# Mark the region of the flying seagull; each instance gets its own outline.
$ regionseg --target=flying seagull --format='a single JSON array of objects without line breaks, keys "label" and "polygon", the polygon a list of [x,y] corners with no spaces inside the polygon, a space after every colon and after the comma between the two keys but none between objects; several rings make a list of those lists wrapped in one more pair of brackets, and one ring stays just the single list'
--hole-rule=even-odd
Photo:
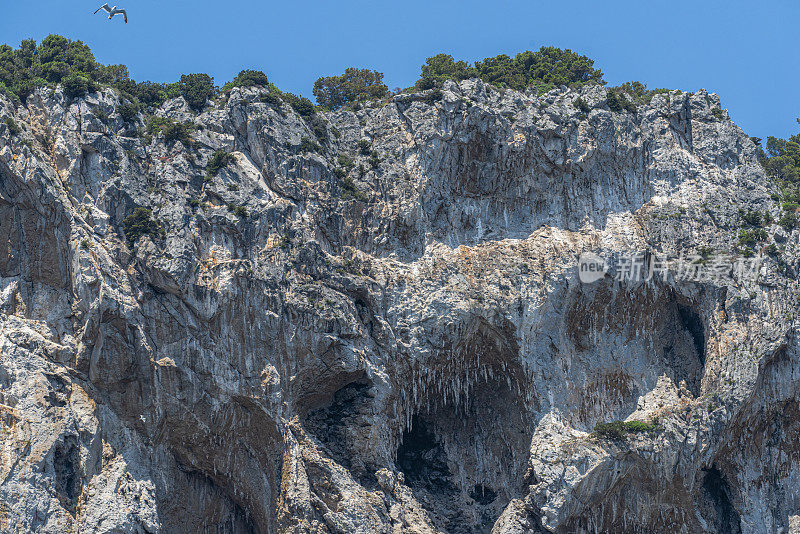
[{"label": "flying seagull", "polygon": [[127,14],[125,9],[117,9],[117,6],[112,7],[114,8],[109,7],[107,3],[106,3],[95,11],[94,14],[97,14],[99,11],[104,10],[109,13],[108,19],[110,20],[116,15],[122,14],[124,18],[126,25],[127,23]]}]

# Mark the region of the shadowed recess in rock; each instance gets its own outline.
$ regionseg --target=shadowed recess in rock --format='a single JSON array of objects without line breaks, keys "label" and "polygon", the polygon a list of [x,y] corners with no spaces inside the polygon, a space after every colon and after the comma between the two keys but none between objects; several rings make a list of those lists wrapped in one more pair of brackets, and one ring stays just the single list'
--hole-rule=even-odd
[{"label": "shadowed recess in rock", "polygon": [[53,467],[55,474],[59,499],[66,508],[74,513],[77,502],[82,490],[82,474],[80,470],[80,454],[77,436],[68,434],[63,440],[56,444],[53,456]]},{"label": "shadowed recess in rock", "polygon": [[309,413],[304,422],[304,428],[321,442],[337,463],[350,470],[364,482],[373,478],[369,475],[375,471],[376,466],[366,465],[359,457],[359,430],[369,425],[374,394],[373,383],[365,376],[363,376],[337,390],[327,404]]},{"label": "shadowed recess in rock", "polygon": [[698,313],[687,306],[678,305],[678,312],[683,326],[691,335],[697,355],[701,365],[705,365],[705,336],[703,323]]},{"label": "shadowed recess in rock", "polygon": [[705,474],[702,485],[702,490],[706,499],[710,500],[712,505],[711,510],[706,510],[706,520],[715,527],[716,532],[731,534],[741,534],[741,519],[731,501],[731,490],[725,478],[715,464],[711,467],[703,470]]}]

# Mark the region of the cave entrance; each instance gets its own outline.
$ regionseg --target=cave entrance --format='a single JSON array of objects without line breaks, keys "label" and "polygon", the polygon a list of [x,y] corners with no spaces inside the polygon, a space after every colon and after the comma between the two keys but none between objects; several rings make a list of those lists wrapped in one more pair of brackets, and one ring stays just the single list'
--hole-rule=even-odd
[{"label": "cave entrance", "polygon": [[704,475],[702,485],[704,496],[705,506],[701,507],[703,514],[708,522],[716,526],[715,531],[730,534],[741,534],[741,522],[740,517],[731,501],[732,493],[727,481],[717,466],[712,464],[710,468],[703,469]]},{"label": "cave entrance", "polygon": [[515,389],[503,378],[483,381],[474,386],[464,405],[444,404],[422,410],[413,417],[409,428],[403,433],[396,455],[396,466],[405,476],[405,480],[438,529],[449,534],[489,533],[497,519],[511,499],[522,493],[530,440],[528,432],[532,427],[524,405]]}]

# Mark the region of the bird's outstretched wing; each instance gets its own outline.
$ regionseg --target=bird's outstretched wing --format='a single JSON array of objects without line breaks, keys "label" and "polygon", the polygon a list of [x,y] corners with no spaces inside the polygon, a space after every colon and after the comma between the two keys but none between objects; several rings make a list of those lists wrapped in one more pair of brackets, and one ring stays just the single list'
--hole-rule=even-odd
[{"label": "bird's outstretched wing", "polygon": [[119,11],[123,14],[126,25],[128,22],[126,10],[123,9]]},{"label": "bird's outstretched wing", "polygon": [[111,13],[111,9],[106,2],[104,5],[97,9],[94,13],[95,14],[97,14],[99,11],[104,10],[109,13]]}]

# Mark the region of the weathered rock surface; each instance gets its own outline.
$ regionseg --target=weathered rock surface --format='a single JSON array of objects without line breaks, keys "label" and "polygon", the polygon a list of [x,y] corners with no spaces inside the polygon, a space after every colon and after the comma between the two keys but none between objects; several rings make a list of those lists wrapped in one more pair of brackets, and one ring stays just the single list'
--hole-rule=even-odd
[{"label": "weathered rock surface", "polygon": [[[110,90],[70,102],[60,90],[40,89],[19,109],[0,99],[2,114],[23,127],[17,136],[0,120],[0,531],[19,533],[348,533],[797,532],[800,512],[800,356],[797,338],[798,234],[767,226],[780,251],[765,259],[759,282],[735,274],[690,283],[666,274],[645,282],[605,279],[590,285],[578,281],[577,257],[588,250],[607,256],[632,250],[677,256],[702,250],[731,251],[737,243],[741,210],[776,211],[752,141],[720,111],[718,97],[707,92],[658,94],[634,113],[609,111],[604,87],[524,94],[469,81],[445,84],[443,94],[402,95],[359,111],[318,114],[315,129],[288,106],[262,103],[260,89],[238,89],[197,116],[178,98],[155,113],[198,125],[190,146],[158,136],[147,141],[115,112],[117,97]],[[137,206],[148,207],[165,232],[128,245],[122,222]],[[610,439],[591,432],[596,424],[616,420],[657,421],[656,430]],[[215,150],[232,151],[235,161],[210,179],[204,167]],[[320,144],[318,152],[301,152],[304,137]],[[580,96],[593,110],[582,113],[573,102]]]}]

